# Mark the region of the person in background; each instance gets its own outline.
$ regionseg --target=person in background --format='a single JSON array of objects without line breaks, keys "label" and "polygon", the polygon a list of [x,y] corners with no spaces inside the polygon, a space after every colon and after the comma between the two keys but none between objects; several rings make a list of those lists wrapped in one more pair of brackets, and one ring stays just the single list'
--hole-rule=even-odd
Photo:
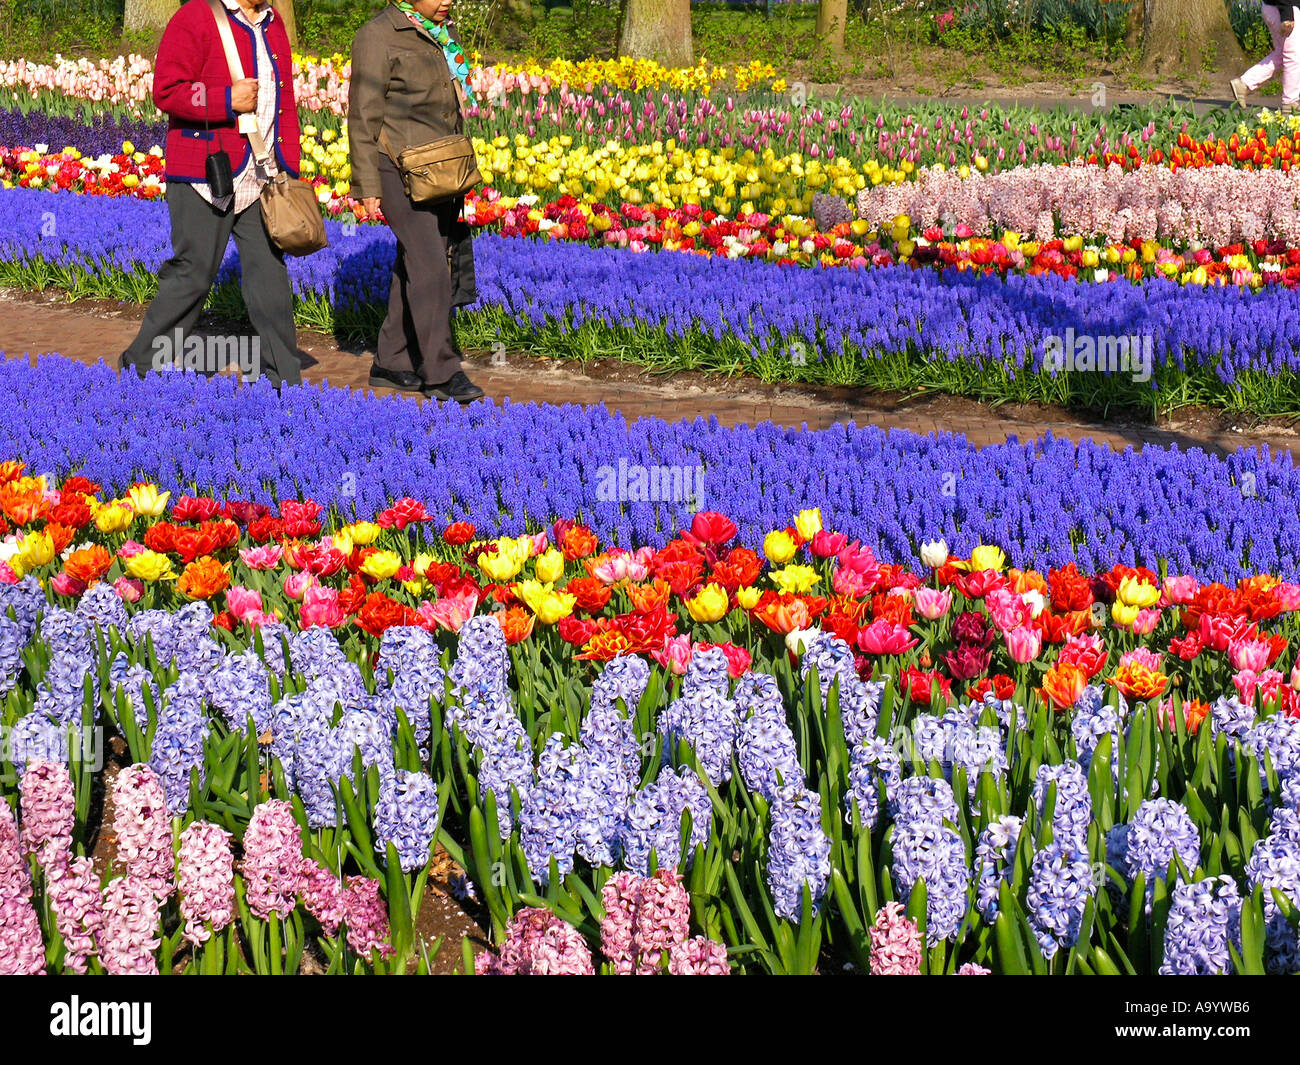
[{"label": "person in background", "polygon": [[348,109],[352,196],[362,203],[370,219],[383,214],[398,240],[386,319],[379,334],[370,383],[467,403],[482,397],[484,392],[465,375],[451,325],[452,308],[474,301],[472,248],[468,226],[460,219],[464,198],[416,204],[407,196],[396,163],[381,146],[381,138],[398,156],[407,148],[463,132],[463,107],[472,96],[464,54],[447,29],[452,0],[396,0],[359,29],[353,44]]},{"label": "person in background", "polygon": [[1274,47],[1269,55],[1230,83],[1234,99],[1239,106],[1245,107],[1247,96],[1261,87],[1280,71],[1282,82],[1281,113],[1291,115],[1300,99],[1300,35],[1295,32],[1297,10],[1291,0],[1263,0],[1261,15],[1271,34]]},{"label": "person in background", "polygon": [[[262,185],[281,168],[295,179],[299,173],[300,139],[289,41],[285,27],[268,0],[222,0],[244,71],[255,75],[232,83],[214,12],[205,0],[189,0],[171,18],[161,40],[155,65],[153,101],[169,117],[164,162],[173,255],[159,270],[159,288],[135,340],[120,357],[118,366],[140,374],[181,362],[185,352],[172,350],[195,326],[233,234],[240,256],[242,295],[259,342],[254,376],[263,375],[276,386],[301,383],[291,285],[283,253],[273,244],[263,222],[259,196]],[[216,199],[207,183],[207,156],[225,150],[234,176],[233,193]],[[249,140],[236,127],[240,114],[254,114],[266,145],[273,147],[264,170],[256,165]]]}]

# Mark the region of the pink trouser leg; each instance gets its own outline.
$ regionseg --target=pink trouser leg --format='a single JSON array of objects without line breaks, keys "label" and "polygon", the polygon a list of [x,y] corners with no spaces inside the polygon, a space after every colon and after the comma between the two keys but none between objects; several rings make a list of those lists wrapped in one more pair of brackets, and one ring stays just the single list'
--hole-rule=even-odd
[{"label": "pink trouser leg", "polygon": [[1270,32],[1275,47],[1270,54],[1243,74],[1241,80],[1249,91],[1255,91],[1272,78],[1280,67],[1282,71],[1283,92],[1281,101],[1285,104],[1294,104],[1300,100],[1300,31],[1293,27],[1291,34],[1284,37],[1281,30],[1281,17],[1278,9],[1267,5],[1262,7],[1262,16]]}]

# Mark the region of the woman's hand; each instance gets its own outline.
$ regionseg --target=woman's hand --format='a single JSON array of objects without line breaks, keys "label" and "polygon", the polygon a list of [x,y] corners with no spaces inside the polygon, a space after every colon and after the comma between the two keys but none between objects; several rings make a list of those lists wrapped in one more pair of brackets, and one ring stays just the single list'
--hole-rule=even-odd
[{"label": "woman's hand", "polygon": [[366,216],[367,220],[377,220],[380,214],[381,202],[381,197],[364,197],[361,202],[366,212]]},{"label": "woman's hand", "polygon": [[258,81],[254,78],[243,78],[233,84],[231,92],[231,107],[237,113],[249,113],[256,111],[258,92]]}]

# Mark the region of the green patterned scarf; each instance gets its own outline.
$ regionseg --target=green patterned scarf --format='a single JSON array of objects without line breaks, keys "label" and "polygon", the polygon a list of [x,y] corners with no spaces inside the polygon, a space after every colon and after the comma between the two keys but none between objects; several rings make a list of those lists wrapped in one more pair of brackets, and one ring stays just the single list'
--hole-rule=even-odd
[{"label": "green patterned scarf", "polygon": [[452,37],[445,25],[433,21],[416,11],[407,0],[395,0],[397,8],[401,11],[416,25],[424,29],[441,46],[451,74],[462,90],[465,100],[469,103],[474,103],[474,96],[469,83],[470,69],[463,49]]}]

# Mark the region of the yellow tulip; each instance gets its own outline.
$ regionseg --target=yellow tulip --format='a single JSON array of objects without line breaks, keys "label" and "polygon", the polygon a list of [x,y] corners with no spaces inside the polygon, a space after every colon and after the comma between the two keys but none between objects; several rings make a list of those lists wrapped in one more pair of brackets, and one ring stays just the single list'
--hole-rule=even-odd
[{"label": "yellow tulip", "polygon": [[124,562],[124,567],[130,576],[149,582],[175,579],[176,575],[173,570],[171,561],[166,555],[147,549],[132,556]]},{"label": "yellow tulip", "polygon": [[778,589],[784,593],[799,594],[811,591],[820,582],[820,576],[814,568],[806,565],[788,565],[781,569],[771,571],[769,576]]},{"label": "yellow tulip", "polygon": [[101,505],[93,512],[95,525],[102,533],[116,533],[125,531],[135,519],[137,512],[128,504],[118,499],[110,503]]},{"label": "yellow tulip", "polygon": [[1154,606],[1160,599],[1160,590],[1148,582],[1138,580],[1132,577],[1124,577],[1121,581],[1116,593],[1118,600],[1126,605],[1138,608],[1144,608]]},{"label": "yellow tulip", "polygon": [[382,531],[381,527],[376,523],[365,521],[359,521],[346,526],[340,531],[349,538],[353,544],[363,546],[371,545],[377,540]]},{"label": "yellow tulip", "polygon": [[519,584],[518,593],[528,607],[543,624],[552,625],[572,614],[576,599],[574,595],[564,592],[557,592],[549,585],[534,581],[526,581]]},{"label": "yellow tulip", "polygon": [[478,563],[481,570],[494,581],[499,582],[507,581],[517,576],[522,568],[522,562],[509,553],[484,553],[479,556]]},{"label": "yellow tulip", "polygon": [[55,555],[53,539],[48,533],[35,531],[26,533],[20,544],[17,556],[25,572],[50,563]]},{"label": "yellow tulip", "polygon": [[366,558],[360,566],[362,572],[373,579],[382,580],[390,578],[401,568],[402,559],[395,551],[377,551]]},{"label": "yellow tulip", "polygon": [[796,554],[798,549],[793,538],[785,530],[775,530],[766,535],[763,546],[764,554],[768,560],[777,565],[783,565],[791,560]]},{"label": "yellow tulip", "polygon": [[811,540],[816,533],[822,531],[823,526],[819,508],[804,509],[795,517],[795,526],[801,536],[806,540]]},{"label": "yellow tulip", "polygon": [[132,486],[127,494],[131,504],[136,513],[143,516],[158,517],[164,514],[171,492],[159,492],[156,486],[151,484],[138,484]]},{"label": "yellow tulip", "polygon": [[686,600],[686,605],[691,617],[698,622],[706,623],[720,621],[729,611],[729,598],[725,590],[718,584],[710,582],[692,599]]},{"label": "yellow tulip", "polygon": [[558,580],[563,576],[565,560],[561,552],[553,548],[536,557],[535,572],[538,580],[547,583],[552,583]]},{"label": "yellow tulip", "polygon": [[1127,604],[1117,600],[1112,606],[1112,616],[1117,625],[1124,627],[1130,627],[1136,619],[1141,608],[1136,605]]},{"label": "yellow tulip", "polygon": [[736,594],[736,598],[739,605],[745,609],[753,609],[760,600],[762,593],[757,587],[750,586],[739,589]]},{"label": "yellow tulip", "polygon": [[429,567],[435,563],[433,556],[425,552],[421,552],[415,556],[411,563],[413,571],[421,577],[425,576]]},{"label": "yellow tulip", "polygon": [[1000,547],[980,544],[972,552],[970,562],[970,568],[972,572],[979,572],[989,570],[1000,572],[1006,567],[1006,556]]}]

